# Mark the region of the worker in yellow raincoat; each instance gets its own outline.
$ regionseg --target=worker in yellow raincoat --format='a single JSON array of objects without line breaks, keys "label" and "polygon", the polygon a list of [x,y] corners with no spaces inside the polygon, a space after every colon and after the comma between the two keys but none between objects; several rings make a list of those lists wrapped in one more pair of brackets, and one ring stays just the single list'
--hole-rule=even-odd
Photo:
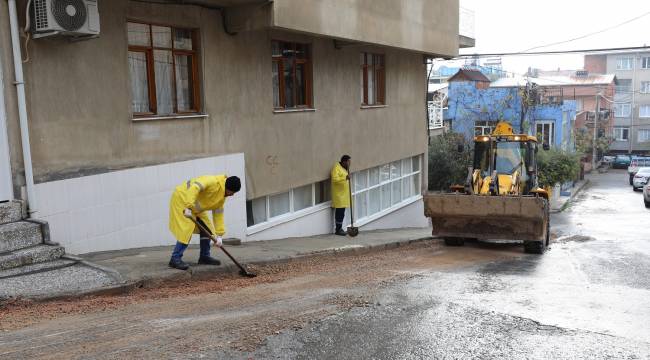
[{"label": "worker in yellow raincoat", "polygon": [[[191,217],[201,219],[213,234],[217,236],[217,246],[222,246],[222,237],[225,233],[224,216],[224,205],[226,198],[233,195],[241,189],[241,183],[239,178],[235,176],[219,175],[205,175],[188,180],[175,188],[170,201],[169,228],[177,241],[169,263],[170,267],[183,270],[189,269],[189,265],[182,261],[182,256],[190,241],[192,234],[200,233],[200,249],[199,264],[220,265],[220,261],[210,256],[210,245],[211,241],[208,235],[199,232]],[[212,211],[212,220],[207,211]]]},{"label": "worker in yellow raincoat", "polygon": [[332,206],[335,210],[335,224],[336,226],[335,235],[347,236],[347,232],[343,230],[343,222],[345,215],[345,209],[350,207],[349,169],[351,162],[351,157],[348,155],[343,155],[340,161],[334,165],[331,171],[331,186]]}]

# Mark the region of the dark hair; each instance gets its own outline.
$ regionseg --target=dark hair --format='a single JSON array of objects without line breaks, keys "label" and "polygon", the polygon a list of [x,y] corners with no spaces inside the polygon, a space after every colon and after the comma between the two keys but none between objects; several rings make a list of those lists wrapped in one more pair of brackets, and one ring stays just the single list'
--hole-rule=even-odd
[{"label": "dark hair", "polygon": [[348,155],[343,155],[341,158],[340,162],[344,162],[349,160],[352,158]]},{"label": "dark hair", "polygon": [[231,191],[234,192],[238,192],[241,188],[241,183],[240,179],[236,176],[231,176],[226,179],[225,185],[226,189]]}]

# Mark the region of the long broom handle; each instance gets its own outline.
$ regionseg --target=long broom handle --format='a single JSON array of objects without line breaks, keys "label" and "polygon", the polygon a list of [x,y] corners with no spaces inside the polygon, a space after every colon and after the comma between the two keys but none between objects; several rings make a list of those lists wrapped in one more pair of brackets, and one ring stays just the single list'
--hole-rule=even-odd
[{"label": "long broom handle", "polygon": [[[209,229],[203,222],[200,218],[196,218],[190,217],[189,219],[193,221],[199,228],[200,230],[210,237],[210,239],[216,243],[216,240],[214,236]],[[218,246],[240,269],[241,270],[245,272],[249,272],[222,246]]]},{"label": "long broom handle", "polygon": [[352,194],[352,190],[351,177],[350,179],[348,174],[349,195],[350,201],[350,211],[351,223],[351,227],[354,227],[353,218],[353,210],[352,199],[353,201]]}]

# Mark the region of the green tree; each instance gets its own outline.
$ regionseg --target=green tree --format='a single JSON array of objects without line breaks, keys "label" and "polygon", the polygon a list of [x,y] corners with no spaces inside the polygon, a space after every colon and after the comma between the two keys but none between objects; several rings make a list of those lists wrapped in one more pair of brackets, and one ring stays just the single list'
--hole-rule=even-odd
[{"label": "green tree", "polygon": [[[462,134],[453,133],[449,132],[432,138],[429,146],[428,181],[428,189],[434,191],[439,190],[448,191],[450,186],[454,184],[464,184],[467,176],[467,167],[471,164],[472,158],[472,150],[470,146],[470,142],[466,140]],[[463,145],[463,151],[459,153],[458,149],[459,145]]]},{"label": "green tree", "polygon": [[577,179],[580,171],[579,154],[558,149],[553,149],[546,151],[542,150],[538,152],[537,160],[538,166],[538,178],[539,186],[544,187],[550,186],[551,187],[558,183],[563,183]]}]

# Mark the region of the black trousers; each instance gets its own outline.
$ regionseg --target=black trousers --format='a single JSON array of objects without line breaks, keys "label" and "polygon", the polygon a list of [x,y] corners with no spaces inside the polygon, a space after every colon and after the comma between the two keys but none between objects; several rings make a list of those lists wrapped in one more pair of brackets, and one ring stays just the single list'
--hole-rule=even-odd
[{"label": "black trousers", "polygon": [[336,208],[335,211],[335,218],[336,230],[342,230],[343,221],[345,216],[345,212],[346,208]]}]

